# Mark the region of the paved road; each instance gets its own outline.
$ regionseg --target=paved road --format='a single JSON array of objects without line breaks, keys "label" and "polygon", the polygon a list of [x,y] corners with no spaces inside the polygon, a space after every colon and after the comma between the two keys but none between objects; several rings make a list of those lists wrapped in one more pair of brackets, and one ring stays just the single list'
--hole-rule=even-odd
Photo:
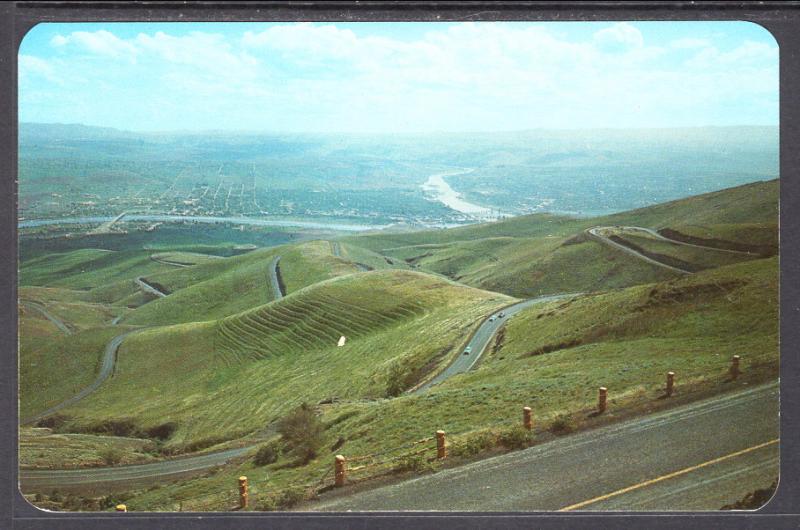
[{"label": "paved road", "polygon": [[272,292],[274,295],[274,299],[281,299],[285,294],[280,287],[280,283],[278,279],[278,271],[277,269],[281,256],[276,256],[270,264],[269,273],[269,278]]},{"label": "paved road", "polygon": [[324,511],[438,510],[522,511],[590,510],[716,510],[755,489],[768,486],[778,475],[778,382],[743,391],[726,394],[652,415],[556,439],[541,445],[376,489],[350,494],[346,491],[330,493],[319,502],[303,508]]},{"label": "paved road", "polygon": [[602,243],[627,253],[639,259],[654,265],[676,272],[683,274],[692,274],[692,272],[684,269],[665,264],[642,254],[631,248],[616,242],[601,234],[600,231],[609,227],[594,227],[586,230],[586,233],[591,237]]},{"label": "paved road", "polygon": [[[340,242],[332,241],[331,244],[332,254],[337,257],[344,258],[342,255]],[[375,269],[367,265],[352,261],[351,262],[359,271],[363,272],[367,272]]]},{"label": "paved road", "polygon": [[47,311],[45,307],[37,302],[29,301],[21,301],[20,303],[24,306],[36,311],[41,314],[66,334],[69,335],[73,333],[69,328],[64,322]]},{"label": "paved road", "polygon": [[76,470],[20,470],[20,483],[24,492],[51,491],[57,488],[67,488],[81,486],[109,484],[125,482],[132,482],[149,479],[156,477],[185,474],[223,464],[231,459],[245,454],[252,447],[244,447],[203,455],[144,464],[112,467],[113,468],[92,468]]},{"label": "paved road", "polygon": [[153,261],[161,264],[183,268],[187,268],[193,265],[188,264],[171,261],[162,259],[151,255],[150,258]]},{"label": "paved road", "polygon": [[101,367],[97,376],[91,384],[72,397],[31,417],[20,419],[22,425],[33,423],[62,409],[77,402],[93,392],[113,373],[117,352],[124,338],[135,331],[129,331],[113,338],[107,345],[105,349]]},{"label": "paved road", "polygon": [[[523,301],[503,309],[505,316],[501,318],[497,317],[500,311],[495,312],[481,324],[465,348],[471,348],[470,354],[464,354],[462,350],[451,364],[440,373],[429,381],[422,385],[409,391],[409,393],[420,393],[456,374],[468,371],[475,365],[499,328],[512,316],[522,310],[534,305],[577,295],[575,294],[560,294],[539,297]],[[494,321],[490,320],[491,316],[495,317]]]},{"label": "paved road", "polygon": [[725,249],[695,244],[673,239],[666,237],[654,230],[648,228],[629,226],[622,226],[622,230],[644,232],[657,239],[674,244],[698,248],[706,250],[729,253],[751,255],[751,252],[728,249]]},{"label": "paved road", "polygon": [[135,280],[136,284],[144,291],[146,292],[162,298],[167,296],[167,294],[159,290],[150,284],[142,277],[137,277]]}]

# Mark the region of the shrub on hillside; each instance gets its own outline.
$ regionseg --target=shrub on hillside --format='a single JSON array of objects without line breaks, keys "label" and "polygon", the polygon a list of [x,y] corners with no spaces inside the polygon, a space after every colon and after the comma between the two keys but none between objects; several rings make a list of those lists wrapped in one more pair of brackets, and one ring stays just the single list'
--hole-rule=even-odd
[{"label": "shrub on hillside", "polygon": [[421,473],[433,469],[433,465],[422,455],[412,455],[402,459],[395,465],[394,470],[397,472],[402,472],[411,471],[417,473]]},{"label": "shrub on hillside", "polygon": [[112,445],[105,448],[99,452],[99,455],[102,459],[106,465],[113,466],[118,464],[122,461],[123,457],[123,451]]},{"label": "shrub on hillside", "polygon": [[530,445],[531,437],[531,432],[520,425],[501,431],[498,437],[498,442],[503,446],[512,449],[519,449],[527,447]]},{"label": "shrub on hillside", "polygon": [[277,461],[281,453],[282,448],[277,441],[272,441],[260,447],[254,458],[255,465],[260,466],[268,465]]},{"label": "shrub on hillside", "polygon": [[306,464],[316,456],[324,441],[324,426],[308,403],[303,403],[278,422],[277,430],[282,437],[285,446],[291,448],[292,453],[296,456],[300,464]]},{"label": "shrub on hillside", "polygon": [[49,428],[57,432],[59,428],[63,426],[70,418],[61,414],[54,414],[38,421],[34,426],[44,428]]},{"label": "shrub on hillside", "polygon": [[455,442],[449,449],[449,454],[455,457],[471,457],[482,453],[494,447],[498,442],[498,438],[496,433],[491,431],[483,431],[478,433],[468,436]]},{"label": "shrub on hillside", "polygon": [[300,487],[294,487],[263,497],[258,508],[260,511],[267,511],[288,510],[303,501],[308,500],[316,496],[315,493]]},{"label": "shrub on hillside", "polygon": [[573,431],[575,427],[573,419],[567,414],[559,414],[554,417],[549,426],[549,431],[554,434],[559,435],[566,434]]}]

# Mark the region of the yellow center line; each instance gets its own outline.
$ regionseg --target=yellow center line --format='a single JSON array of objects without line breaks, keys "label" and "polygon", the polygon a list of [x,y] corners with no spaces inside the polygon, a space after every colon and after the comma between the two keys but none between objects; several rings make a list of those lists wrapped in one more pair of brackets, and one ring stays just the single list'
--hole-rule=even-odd
[{"label": "yellow center line", "polygon": [[627,493],[666,480],[730,459],[780,442],[778,438],[732,453],[677,471],[652,479],[647,480],[619,490],[558,509],[559,512],[576,510],[588,505]]}]

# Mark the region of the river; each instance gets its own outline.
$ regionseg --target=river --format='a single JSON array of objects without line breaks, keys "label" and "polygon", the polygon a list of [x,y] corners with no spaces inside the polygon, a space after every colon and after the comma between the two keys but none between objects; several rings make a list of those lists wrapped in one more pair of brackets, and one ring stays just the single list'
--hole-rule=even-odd
[{"label": "river", "polygon": [[455,190],[445,181],[445,177],[471,173],[474,169],[464,169],[431,175],[421,186],[425,192],[432,195],[436,201],[440,202],[454,210],[481,219],[488,219],[494,217],[490,208],[483,207],[469,202],[463,199],[461,194]]},{"label": "river", "polygon": [[[286,220],[273,220],[235,217],[184,216],[158,214],[150,215],[138,214],[125,214],[124,221],[161,222],[180,222],[184,221],[202,223],[230,223],[244,225],[290,227],[356,232],[371,230],[381,230],[389,225],[367,225]],[[74,224],[99,224],[113,220],[115,216],[96,216],[94,217],[80,217],[53,219],[35,219],[19,221],[18,228],[26,228],[51,225]]]}]

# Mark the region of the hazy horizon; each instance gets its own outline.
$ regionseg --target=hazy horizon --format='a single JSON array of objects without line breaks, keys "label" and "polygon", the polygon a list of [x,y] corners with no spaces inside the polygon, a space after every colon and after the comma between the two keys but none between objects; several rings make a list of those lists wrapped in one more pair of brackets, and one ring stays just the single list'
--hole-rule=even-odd
[{"label": "hazy horizon", "polygon": [[19,126],[48,126],[79,127],[98,129],[108,129],[124,133],[164,135],[175,134],[197,135],[222,133],[227,134],[282,135],[342,135],[365,136],[373,135],[380,136],[388,135],[407,136],[478,134],[506,134],[530,132],[578,132],[611,131],[619,132],[628,131],[671,131],[709,129],[744,129],[749,128],[778,129],[779,125],[763,124],[699,125],[671,127],[609,127],[573,128],[538,128],[495,130],[456,130],[404,131],[373,131],[369,132],[349,131],[294,131],[262,129],[174,129],[169,130],[147,129],[139,130],[135,129],[93,125],[79,122],[52,122],[18,121]]}]

